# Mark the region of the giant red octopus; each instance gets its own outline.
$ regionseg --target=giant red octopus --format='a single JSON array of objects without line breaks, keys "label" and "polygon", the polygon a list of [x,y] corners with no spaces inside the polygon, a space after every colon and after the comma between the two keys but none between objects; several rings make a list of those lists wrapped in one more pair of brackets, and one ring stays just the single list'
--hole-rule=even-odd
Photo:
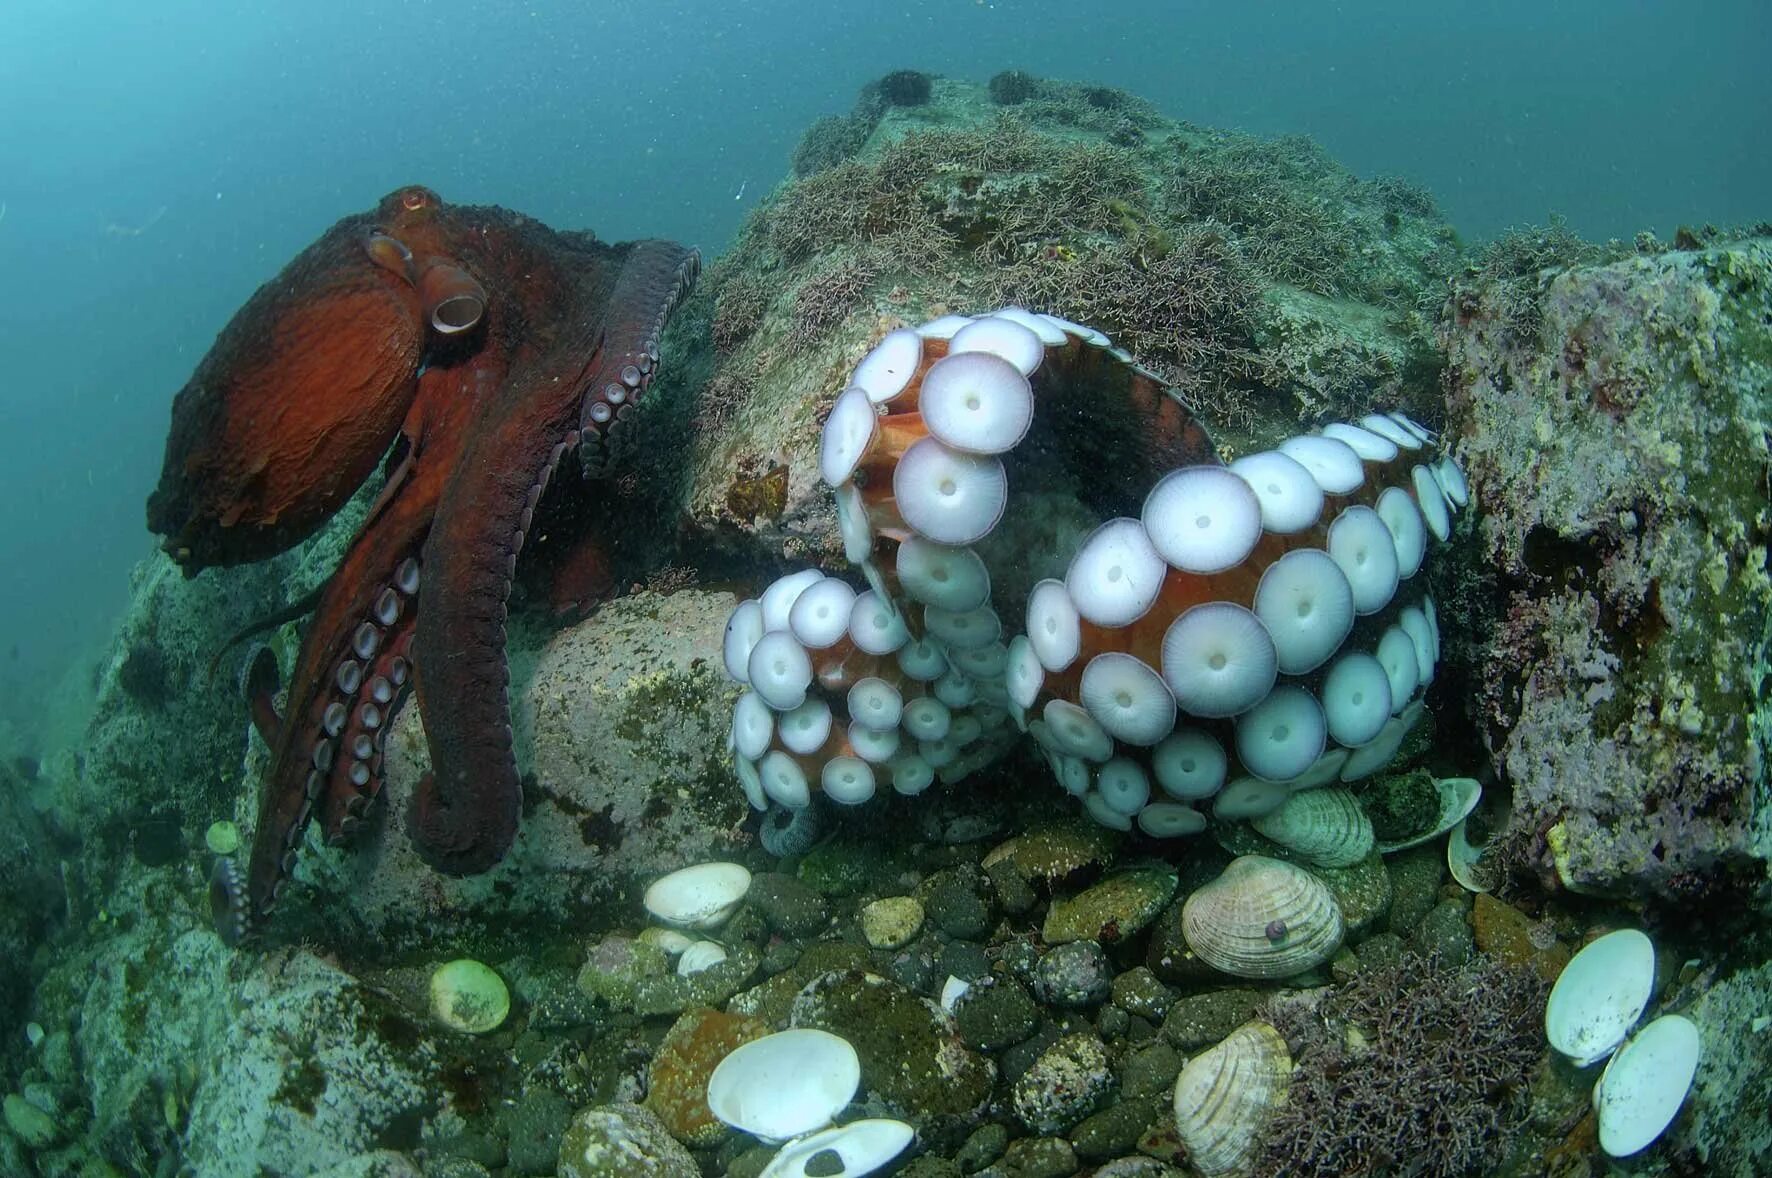
[{"label": "giant red octopus", "polygon": [[452,205],[416,185],[391,193],[372,211],[340,220],[241,307],[175,400],[162,477],[148,504],[148,523],[186,573],[269,558],[314,534],[382,466],[386,482],[314,605],[280,717],[262,699],[254,717],[272,752],[247,871],[219,861],[211,898],[223,938],[237,943],[269,917],[289,880],[309,821],[317,815],[328,843],[350,842],[383,782],[382,741],[393,714],[416,687],[433,768],[410,798],[409,828],[421,857],[445,874],[482,873],[503,858],[518,829],[521,795],[508,712],[505,621],[515,564],[550,476],[569,454],[587,476],[605,471],[613,440],[655,373],[663,325],[698,276],[699,255],[673,242],[650,240],[611,245],[586,232],[560,232],[505,208]]}]

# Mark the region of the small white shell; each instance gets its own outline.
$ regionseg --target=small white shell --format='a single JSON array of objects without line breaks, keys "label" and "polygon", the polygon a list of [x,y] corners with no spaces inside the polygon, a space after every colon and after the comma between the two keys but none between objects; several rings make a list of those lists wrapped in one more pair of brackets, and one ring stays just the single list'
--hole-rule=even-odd
[{"label": "small white shell", "polygon": [[682,976],[688,976],[705,970],[727,959],[727,951],[717,942],[706,940],[694,942],[682,950],[678,958],[676,972]]},{"label": "small white shell", "polygon": [[1655,976],[1654,948],[1648,937],[1636,929],[1621,929],[1598,938],[1574,955],[1558,977],[1546,1004],[1545,1023],[1549,1044],[1579,1067],[1588,1067],[1614,1052],[1640,1017],[1652,993]]},{"label": "small white shell", "polygon": [[940,994],[939,1001],[942,1008],[951,1013],[959,1001],[971,988],[970,983],[954,975],[950,975],[944,984]]},{"label": "small white shell", "polygon": [[819,1030],[798,1027],[745,1043],[728,1054],[715,1068],[708,1081],[708,1104],[713,1115],[723,1122],[766,1141],[779,1142],[823,1127],[851,1101],[860,1084],[860,1063],[854,1048],[841,1037]]},{"label": "small white shell", "polygon": [[[916,1130],[905,1122],[883,1118],[859,1120],[801,1137],[783,1146],[758,1178],[807,1178],[815,1174],[836,1174],[843,1178],[858,1178],[874,1172],[902,1153],[914,1138]],[[825,1164],[814,1170],[810,1165],[812,1157],[827,1151],[837,1155],[842,1169],[833,1171]]]},{"label": "small white shell", "polygon": [[1346,867],[1363,861],[1375,846],[1372,823],[1358,801],[1348,790],[1337,788],[1319,788],[1292,794],[1276,811],[1253,818],[1250,824],[1260,833],[1296,853],[1307,862],[1324,867]]},{"label": "small white shell", "polygon": [[1648,1024],[1618,1051],[1607,1065],[1592,1093],[1601,1147],[1612,1157],[1627,1157],[1642,1151],[1662,1135],[1677,1115],[1693,1083],[1701,1049],[1699,1030],[1691,1021],[1679,1015],[1663,1015]]},{"label": "small white shell", "polygon": [[1194,891],[1183,904],[1182,929],[1188,947],[1212,968],[1234,976],[1265,979],[1289,977],[1327,961],[1341,946],[1346,930],[1341,910],[1325,884],[1299,866],[1267,857],[1251,855],[1235,859],[1216,880]]},{"label": "small white shell", "polygon": [[1483,857],[1487,847],[1473,846],[1468,839],[1466,822],[1461,820],[1449,832],[1447,846],[1447,862],[1450,875],[1466,890],[1473,893],[1486,893],[1493,890],[1499,881],[1500,872],[1493,860],[1485,862]]},{"label": "small white shell", "polygon": [[1173,1100],[1177,1129],[1194,1170],[1207,1178],[1247,1173],[1261,1145],[1272,1112],[1284,1101],[1293,1065],[1283,1038],[1273,1026],[1258,1020],[1244,1024],[1211,1049],[1189,1061],[1177,1077]]},{"label": "small white shell", "polygon": [[733,913],[748,891],[751,881],[750,872],[741,865],[721,862],[709,862],[686,867],[660,878],[647,888],[643,900],[644,907],[658,920],[677,927],[704,929],[717,927]]}]

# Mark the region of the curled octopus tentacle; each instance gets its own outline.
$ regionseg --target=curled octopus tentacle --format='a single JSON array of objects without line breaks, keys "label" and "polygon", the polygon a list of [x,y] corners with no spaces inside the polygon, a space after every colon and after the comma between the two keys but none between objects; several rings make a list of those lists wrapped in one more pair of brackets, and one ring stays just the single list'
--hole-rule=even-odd
[{"label": "curled octopus tentacle", "polygon": [[631,248],[610,295],[595,356],[561,397],[547,391],[560,384],[546,367],[531,369],[529,384],[509,394],[522,411],[502,414],[477,436],[460,474],[445,491],[424,552],[429,575],[420,596],[420,620],[413,649],[423,670],[419,687],[434,770],[415,791],[409,823],[418,852],[434,868],[453,875],[483,872],[501,859],[515,837],[522,800],[509,717],[505,635],[508,599],[518,556],[539,502],[559,461],[576,445],[587,473],[601,472],[610,456],[609,439],[652,381],[663,323],[695,279],[699,265],[696,253],[667,242],[641,242]]}]

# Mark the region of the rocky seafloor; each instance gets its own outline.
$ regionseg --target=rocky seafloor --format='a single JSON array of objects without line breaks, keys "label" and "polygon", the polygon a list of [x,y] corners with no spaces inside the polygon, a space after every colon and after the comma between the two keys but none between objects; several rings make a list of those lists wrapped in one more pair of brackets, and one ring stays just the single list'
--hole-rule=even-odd
[{"label": "rocky seafloor", "polygon": [[[1772,236],[1704,229],[1600,247],[1551,226],[1467,250],[1423,191],[1396,179],[1359,180],[1303,139],[1263,140],[1172,121],[1124,92],[1009,75],[988,86],[894,74],[809,131],[783,180],[666,335],[666,368],[629,434],[639,453],[606,494],[634,525],[615,554],[628,593],[574,624],[554,623],[534,593],[513,608],[512,695],[526,806],[517,847],[487,876],[444,880],[417,861],[391,804],[353,850],[306,847],[278,922],[258,945],[226,949],[208,924],[206,834],[216,822],[250,824],[265,753],[231,684],[241,653],[207,665],[228,635],[322,579],[350,521],[273,563],[184,580],[164,558],[142,564],[79,743],[11,750],[0,773],[0,966],[6,1076],[0,1171],[13,1175],[759,1175],[775,1150],[707,1113],[706,1076],[733,1045],[790,1025],[824,1028],[853,1042],[862,1066],[854,1116],[902,1118],[917,1138],[883,1173],[1144,1176],[1197,1172],[1171,1103],[1178,1074],[1254,1019],[1276,1029],[1292,1062],[1287,1093],[1241,1162],[1246,1173],[1751,1174],[1772,1141],[1772,937],[1768,537],[1772,530]],[[1424,780],[1474,777],[1485,793],[1470,826],[1489,892],[1472,892],[1448,874],[1445,838],[1315,874],[1328,884],[1349,928],[1344,948],[1305,975],[1255,982],[1214,973],[1186,943],[1182,908],[1240,852],[1284,853],[1235,822],[1183,840],[1157,841],[1095,827],[1026,750],[952,785],[763,829],[734,780],[725,745],[735,687],[720,669],[721,634],[731,607],[793,563],[845,571],[835,512],[817,471],[819,424],[860,355],[893,327],[1012,302],[1098,327],[1171,385],[1231,458],[1322,420],[1399,407],[1442,432],[1469,476],[1475,505],[1428,572],[1447,639],[1424,725],[1360,800],[1380,816]],[[1645,929],[1659,949],[1653,1008],[1692,1018],[1703,1040],[1696,1086],[1665,1139],[1626,1165],[1600,1153],[1584,1073],[1545,1046],[1543,995],[1575,949],[1621,926]],[[713,933],[727,959],[683,978],[645,937],[640,889],[669,870],[713,858],[743,863],[754,876],[743,906]],[[429,994],[434,969],[462,957],[484,961],[509,985],[509,1017],[479,1035],[440,1022]],[[414,707],[389,738],[388,793],[398,800],[426,766]],[[287,625],[271,641],[287,666],[298,631]]]}]

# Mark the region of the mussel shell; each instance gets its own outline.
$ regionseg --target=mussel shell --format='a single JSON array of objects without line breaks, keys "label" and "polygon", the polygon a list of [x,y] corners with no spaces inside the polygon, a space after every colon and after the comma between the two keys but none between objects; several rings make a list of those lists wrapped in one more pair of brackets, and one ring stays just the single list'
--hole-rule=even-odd
[{"label": "mussel shell", "polygon": [[1207,1178],[1247,1173],[1262,1144],[1272,1112],[1285,1098],[1293,1065],[1283,1037],[1269,1024],[1256,1019],[1238,1028],[1217,1045],[1187,1063],[1175,1083],[1173,1102],[1177,1129],[1195,1171]]},{"label": "mussel shell", "polygon": [[1345,789],[1323,788],[1294,794],[1274,812],[1251,819],[1251,825],[1264,836],[1286,847],[1308,862],[1322,867],[1345,867],[1361,862],[1371,851],[1376,842],[1371,821],[1354,795]]},{"label": "mussel shell", "polygon": [[1321,964],[1339,950],[1345,935],[1344,917],[1328,887],[1302,867],[1264,856],[1250,855],[1235,859],[1217,879],[1192,893],[1183,904],[1182,929],[1187,944],[1200,959],[1219,971],[1239,977],[1265,979],[1289,977]]}]

